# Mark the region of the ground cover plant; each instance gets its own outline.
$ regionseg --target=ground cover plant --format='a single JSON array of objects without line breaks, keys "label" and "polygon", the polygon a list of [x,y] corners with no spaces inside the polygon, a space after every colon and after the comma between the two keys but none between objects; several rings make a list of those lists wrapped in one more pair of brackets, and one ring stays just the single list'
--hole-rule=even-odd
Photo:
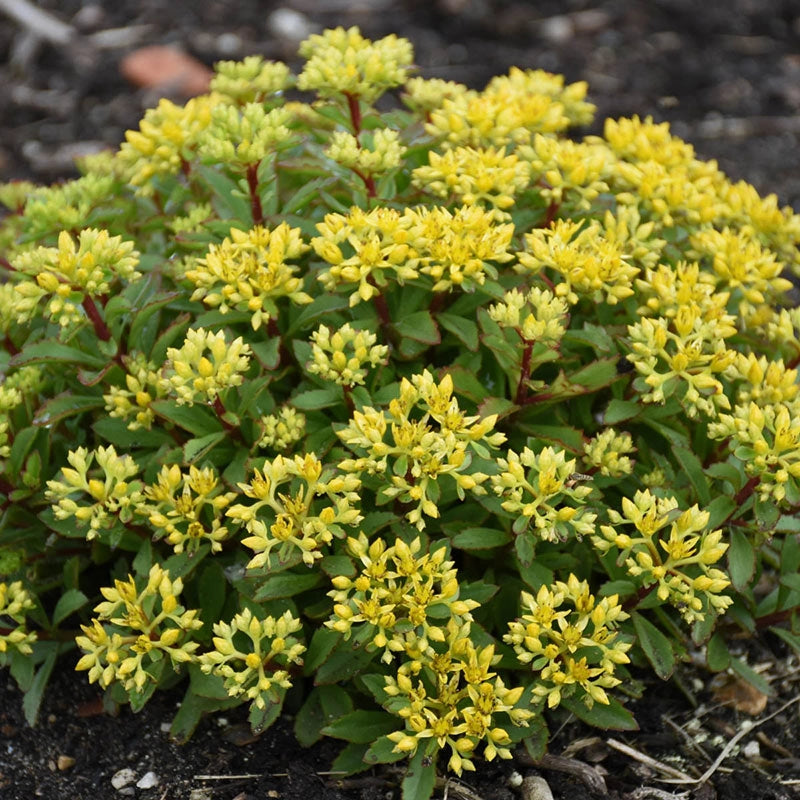
[{"label": "ground cover plant", "polygon": [[[798,218],[743,183],[735,184],[662,126],[639,118],[606,122],[604,136],[573,140],[565,132],[592,119],[585,87],[542,72],[513,70],[477,93],[457,84],[411,77],[411,45],[393,36],[373,43],[341,28],[307,40],[302,74],[257,58],[219,65],[210,95],[152,109],[117,154],[84,160],[84,178],[54,188],[6,184],[0,310],[5,339],[0,610],[2,658],[24,691],[31,721],[56,658],[66,653],[117,701],[140,708],[158,687],[187,684],[172,734],[186,739],[204,713],[247,702],[254,729],[265,729],[289,702],[302,745],[327,735],[347,742],[334,767],[348,771],[407,758],[406,797],[430,795],[437,770],[461,773],[522,743],[535,756],[545,749],[549,723],[564,709],[601,728],[635,727],[621,700],[641,690],[629,667],[649,665],[664,679],[690,650],[701,648],[711,670],[732,669],[768,691],[760,677],[726,649],[724,625],[752,632],[768,627],[797,649],[798,545],[797,311],[782,306],[795,266]],[[397,94],[407,111],[385,106],[386,92]]]}]

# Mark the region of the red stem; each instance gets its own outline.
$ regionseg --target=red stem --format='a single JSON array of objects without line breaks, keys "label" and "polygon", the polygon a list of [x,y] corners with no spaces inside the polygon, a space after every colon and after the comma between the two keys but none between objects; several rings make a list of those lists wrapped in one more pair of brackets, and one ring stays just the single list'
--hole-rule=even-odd
[{"label": "red stem", "polygon": [[344,93],[348,103],[349,111],[354,134],[357,138],[360,133],[362,119],[358,97],[351,93]]},{"label": "red stem", "polygon": [[342,384],[344,395],[345,402],[348,410],[349,415],[352,416],[355,410],[355,406],[352,395],[352,387],[347,384]]},{"label": "red stem", "polygon": [[551,227],[559,208],[560,204],[554,201],[551,201],[546,210],[545,217],[540,227],[545,228]]},{"label": "red stem", "polygon": [[254,225],[263,225],[264,222],[263,211],[260,197],[258,193],[258,178],[257,174],[258,168],[258,163],[248,165],[246,174],[251,203],[251,210]]},{"label": "red stem", "polygon": [[108,342],[111,338],[111,334],[98,309],[92,297],[88,294],[83,297],[82,305],[93,325],[95,332],[100,340]]},{"label": "red stem", "polygon": [[522,338],[525,344],[522,357],[522,362],[520,376],[514,402],[518,405],[523,405],[526,400],[528,388],[527,381],[529,377],[531,356],[534,344],[534,342]]}]

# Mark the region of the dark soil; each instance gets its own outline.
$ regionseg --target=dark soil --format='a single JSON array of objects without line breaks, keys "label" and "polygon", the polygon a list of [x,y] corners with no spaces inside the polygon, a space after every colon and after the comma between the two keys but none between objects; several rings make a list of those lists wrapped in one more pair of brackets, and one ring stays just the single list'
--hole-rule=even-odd
[{"label": "dark soil", "polygon": [[[599,117],[638,114],[671,121],[675,132],[694,143],[700,156],[717,159],[729,176],[749,180],[761,193],[777,193],[781,201],[800,208],[800,2],[796,0],[432,0],[286,0],[282,6],[301,13],[294,21],[309,28],[357,24],[371,37],[395,32],[413,40],[422,75],[461,81],[477,87],[512,65],[564,73],[569,81],[587,79]],[[138,716],[123,708],[117,718],[101,713],[98,692],[72,671],[68,657],[48,689],[38,728],[29,729],[22,718],[21,697],[6,675],[0,676],[0,797],[4,799],[137,797],[170,800],[399,798],[400,773],[375,771],[344,780],[325,774],[339,747],[334,741],[304,751],[294,741],[288,716],[256,740],[251,737],[240,711],[204,721],[188,746],[174,745],[165,732],[181,694],[159,694]],[[37,0],[96,44],[98,31],[123,28],[122,43],[89,51],[77,45],[49,45],[0,16],[0,180],[24,177],[46,182],[74,176],[70,157],[81,150],[115,146],[157,96],[128,86],[118,72],[119,59],[130,49],[149,44],[178,44],[207,64],[252,53],[291,61],[297,45],[272,15],[279,4],[265,0],[217,0],[210,2],[131,0],[92,4],[71,0]],[[575,759],[604,773],[609,797],[622,799],[775,800],[800,796],[800,718],[797,703],[746,735],[704,784],[672,787],[658,770],[606,744],[612,738],[683,771],[700,777],[746,721],[755,724],[797,696],[800,665],[785,652],[755,641],[749,663],[763,665],[776,695],[757,718],[715,704],[708,687],[711,676],[700,671],[682,673],[682,685],[692,687],[701,706],[695,709],[674,683],[654,685],[634,707],[642,731],[634,734],[595,732],[569,721],[556,733],[550,751],[557,755],[570,745]],[[509,800],[524,796],[508,782],[512,773],[534,774],[534,768],[518,760],[482,765],[478,774],[439,789],[439,797]],[[577,800],[604,796],[567,772],[541,769],[556,797]],[[136,779],[121,790],[112,787],[112,777],[128,767]],[[158,782],[150,788],[134,787],[151,770]]]}]

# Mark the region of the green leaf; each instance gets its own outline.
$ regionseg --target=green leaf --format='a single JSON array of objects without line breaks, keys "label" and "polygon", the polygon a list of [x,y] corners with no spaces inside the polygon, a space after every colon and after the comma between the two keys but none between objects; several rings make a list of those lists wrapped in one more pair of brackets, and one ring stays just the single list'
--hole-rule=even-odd
[{"label": "green leaf", "polygon": [[311,202],[322,188],[329,186],[336,182],[336,178],[330,177],[319,177],[302,183],[299,189],[295,192],[284,202],[281,211],[283,215],[295,213],[303,208]]},{"label": "green leaf", "polygon": [[305,306],[294,318],[286,334],[287,338],[296,335],[299,331],[312,327],[319,320],[324,321],[337,311],[342,311],[348,308],[349,304],[347,296],[331,294],[322,294],[314,299],[312,303]]},{"label": "green leaf", "polygon": [[52,398],[40,406],[32,421],[35,426],[50,426],[68,417],[86,412],[104,406],[104,400],[102,396],[88,396],[74,395],[68,392],[64,392]]},{"label": "green leaf", "polygon": [[37,669],[29,689],[24,695],[22,705],[25,718],[30,727],[35,727],[45,689],[56,662],[59,651],[58,645],[51,642],[43,643],[48,646],[47,654],[41,666]]},{"label": "green leaf", "polygon": [[385,736],[380,736],[369,748],[363,758],[366,764],[372,765],[381,764],[394,763],[405,758],[407,754],[402,752],[394,752],[395,743]]},{"label": "green leaf", "polygon": [[282,688],[276,692],[274,688],[265,695],[265,707],[260,709],[255,703],[252,704],[249,712],[248,719],[252,730],[255,734],[259,734],[270,727],[279,717],[283,706],[283,702],[285,698],[286,690]]},{"label": "green leaf", "polygon": [[477,527],[473,528],[467,528],[454,535],[451,540],[453,547],[465,550],[480,550],[489,549],[502,546],[510,542],[512,538],[511,534],[507,532],[488,528]]},{"label": "green leaf", "polygon": [[708,642],[706,650],[706,662],[709,669],[714,672],[718,672],[727,669],[731,661],[731,656],[723,636],[719,632],[714,634]]},{"label": "green leaf", "polygon": [[248,201],[240,193],[236,182],[221,172],[218,167],[202,165],[196,165],[194,169],[215,193],[213,198],[215,208],[223,219],[248,220],[252,218]]},{"label": "green leaf", "polygon": [[[429,800],[434,790],[436,777],[436,760],[432,753],[428,753],[429,746],[424,748],[421,744],[410,761],[406,775],[402,782],[402,800]],[[431,741],[431,745],[435,746],[435,741]]]},{"label": "green leaf", "polygon": [[739,591],[743,591],[748,585],[754,573],[756,564],[756,554],[752,544],[746,534],[737,528],[731,530],[730,541],[730,546],[727,553],[728,561],[728,569],[732,584]]},{"label": "green leaf", "polygon": [[323,572],[330,577],[343,575],[349,577],[354,577],[356,573],[356,569],[352,561],[348,556],[340,555],[329,555],[324,557],[320,560],[319,565]]},{"label": "green leaf", "polygon": [[190,440],[184,445],[183,452],[184,461],[188,464],[199,461],[203,458],[218,444],[226,439],[228,434],[224,431],[220,431],[196,438]]},{"label": "green leaf", "polygon": [[709,513],[708,529],[712,530],[718,527],[728,520],[738,507],[732,498],[722,495],[713,499],[706,509]]},{"label": "green leaf", "polygon": [[256,591],[254,599],[259,602],[281,598],[291,597],[313,588],[321,583],[323,578],[318,570],[307,574],[284,573],[266,578]]},{"label": "green leaf", "polygon": [[39,427],[31,426],[20,430],[14,436],[13,444],[11,446],[8,462],[8,469],[11,476],[15,477],[19,476],[28,455],[33,446],[40,431]]},{"label": "green leaf", "polygon": [[328,628],[320,627],[315,630],[313,634],[307,650],[304,656],[304,674],[307,676],[311,675],[329,658],[336,647],[342,640],[341,634]]},{"label": "green leaf", "polygon": [[633,612],[631,616],[639,644],[648,660],[653,667],[657,675],[663,679],[668,679],[674,670],[675,662],[675,656],[669,639],[654,625],[638,613]]},{"label": "green leaf", "polygon": [[697,499],[702,506],[707,506],[710,502],[710,492],[708,483],[708,479],[704,473],[701,461],[691,450],[679,446],[673,445],[672,449],[675,456],[694,489]]},{"label": "green leaf", "polygon": [[280,359],[280,347],[281,341],[280,337],[274,337],[265,342],[257,342],[249,344],[256,358],[265,369],[269,370],[273,370],[278,367]]},{"label": "green leaf", "polygon": [[370,651],[364,646],[358,647],[352,640],[342,643],[319,668],[316,672],[315,685],[323,685],[343,682],[355,675],[370,663],[377,655],[377,651]]},{"label": "green leaf", "polygon": [[322,737],[322,729],[325,723],[325,719],[320,698],[320,692],[323,687],[314,687],[308,695],[305,701],[295,716],[293,730],[298,743],[303,747],[310,747]]},{"label": "green leaf", "polygon": [[351,743],[345,746],[331,764],[331,771],[343,773],[347,775],[352,775],[365,770],[369,769],[371,765],[365,762],[364,759],[368,749],[368,743]]},{"label": "green leaf", "polygon": [[535,761],[540,760],[546,753],[549,736],[549,730],[543,715],[536,715],[529,723],[527,734],[522,741],[529,756]]},{"label": "green leaf", "polygon": [[340,718],[322,729],[322,734],[354,743],[368,744],[398,728],[399,720],[385,711],[377,711],[357,710]]},{"label": "green leaf", "polygon": [[157,329],[157,320],[156,316],[160,310],[181,295],[178,291],[158,295],[139,310],[133,317],[128,335],[128,341],[138,350],[145,353],[150,353]]},{"label": "green leaf", "polygon": [[600,359],[579,370],[568,377],[570,383],[580,386],[589,391],[595,391],[610,384],[620,376],[617,371],[617,358]]},{"label": "green leaf", "polygon": [[437,325],[429,311],[425,310],[409,314],[394,325],[395,330],[404,338],[430,345],[438,344],[441,340],[440,334]]},{"label": "green leaf", "polygon": [[531,567],[534,555],[534,548],[531,534],[527,532],[523,532],[516,537],[515,542],[515,550],[519,561],[520,567]]},{"label": "green leaf", "polygon": [[441,312],[436,314],[436,319],[440,326],[446,330],[454,334],[459,341],[469,350],[473,352],[477,351],[479,342],[479,332],[477,324],[473,321],[457,315]]},{"label": "green leaf", "polygon": [[156,400],[149,405],[157,415],[179,427],[188,431],[198,437],[202,437],[214,432],[220,431],[224,428],[218,418],[207,409],[197,404],[191,406],[187,405],[179,405],[175,402],[170,400]]},{"label": "green leaf", "polygon": [[731,656],[730,668],[741,678],[746,682],[761,692],[769,697],[774,696],[774,691],[769,684],[760,674],[756,672],[739,658]]},{"label": "green leaf", "polygon": [[603,423],[608,426],[612,426],[621,422],[629,420],[639,415],[642,410],[642,406],[638,402],[629,400],[612,399],[609,403],[603,415]]},{"label": "green leaf", "polygon": [[595,727],[605,730],[634,731],[640,729],[631,712],[622,706],[615,698],[611,697],[608,705],[595,703],[592,709],[588,709],[582,699],[574,697],[563,698],[561,704],[581,720]]},{"label": "green leaf", "polygon": [[799,654],[800,654],[800,636],[780,627],[773,626],[768,629],[780,638]]},{"label": "green leaf", "polygon": [[299,410],[308,411],[318,410],[343,403],[343,395],[340,387],[334,385],[326,388],[310,390],[297,394],[290,399],[290,404]]},{"label": "green leaf", "polygon": [[52,617],[52,622],[53,626],[57,626],[66,618],[89,602],[88,598],[84,593],[77,589],[69,589],[62,594],[55,606]]},{"label": "green leaf", "polygon": [[52,363],[75,364],[98,369],[104,366],[107,360],[103,357],[74,348],[55,341],[44,341],[24,347],[22,351],[10,359],[10,366],[15,367],[39,363],[46,364]]},{"label": "green leaf", "polygon": [[149,430],[144,429],[128,430],[125,420],[108,417],[102,417],[92,424],[93,430],[99,437],[121,449],[128,450],[140,447],[149,448],[157,448],[166,443],[173,443],[173,439],[166,431],[156,428]]}]

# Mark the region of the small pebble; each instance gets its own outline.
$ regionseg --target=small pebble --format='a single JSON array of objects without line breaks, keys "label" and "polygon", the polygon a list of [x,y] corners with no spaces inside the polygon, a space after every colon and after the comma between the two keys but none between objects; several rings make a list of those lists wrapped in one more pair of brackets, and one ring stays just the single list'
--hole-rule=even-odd
[{"label": "small pebble", "polygon": [[148,771],[142,778],[137,781],[136,786],[141,789],[149,789],[159,785],[159,779],[156,773],[152,771]]},{"label": "small pebble", "polygon": [[123,768],[114,774],[114,775],[111,779],[111,783],[114,788],[119,791],[120,790],[136,780],[135,772],[130,768]]},{"label": "small pebble", "polygon": [[58,756],[57,761],[57,767],[59,771],[64,771],[70,769],[75,763],[75,758],[63,754]]},{"label": "small pebble", "polygon": [[162,722],[160,725],[160,731],[163,733],[169,733],[171,729],[171,723],[169,722]]},{"label": "small pebble", "polygon": [[305,39],[314,31],[314,27],[309,18],[300,12],[290,8],[281,7],[274,10],[267,19],[267,27],[270,33],[278,38],[294,42],[299,42]]},{"label": "small pebble", "polygon": [[541,36],[547,40],[558,44],[566,42],[573,36],[575,31],[572,20],[567,15],[556,15],[542,20],[538,23]]},{"label": "small pebble", "polygon": [[751,759],[756,758],[760,756],[760,746],[758,741],[754,740],[750,740],[744,745],[742,752],[746,759]]},{"label": "small pebble", "polygon": [[554,800],[552,792],[546,780],[540,776],[529,775],[523,781],[521,787],[521,794],[524,800]]}]

